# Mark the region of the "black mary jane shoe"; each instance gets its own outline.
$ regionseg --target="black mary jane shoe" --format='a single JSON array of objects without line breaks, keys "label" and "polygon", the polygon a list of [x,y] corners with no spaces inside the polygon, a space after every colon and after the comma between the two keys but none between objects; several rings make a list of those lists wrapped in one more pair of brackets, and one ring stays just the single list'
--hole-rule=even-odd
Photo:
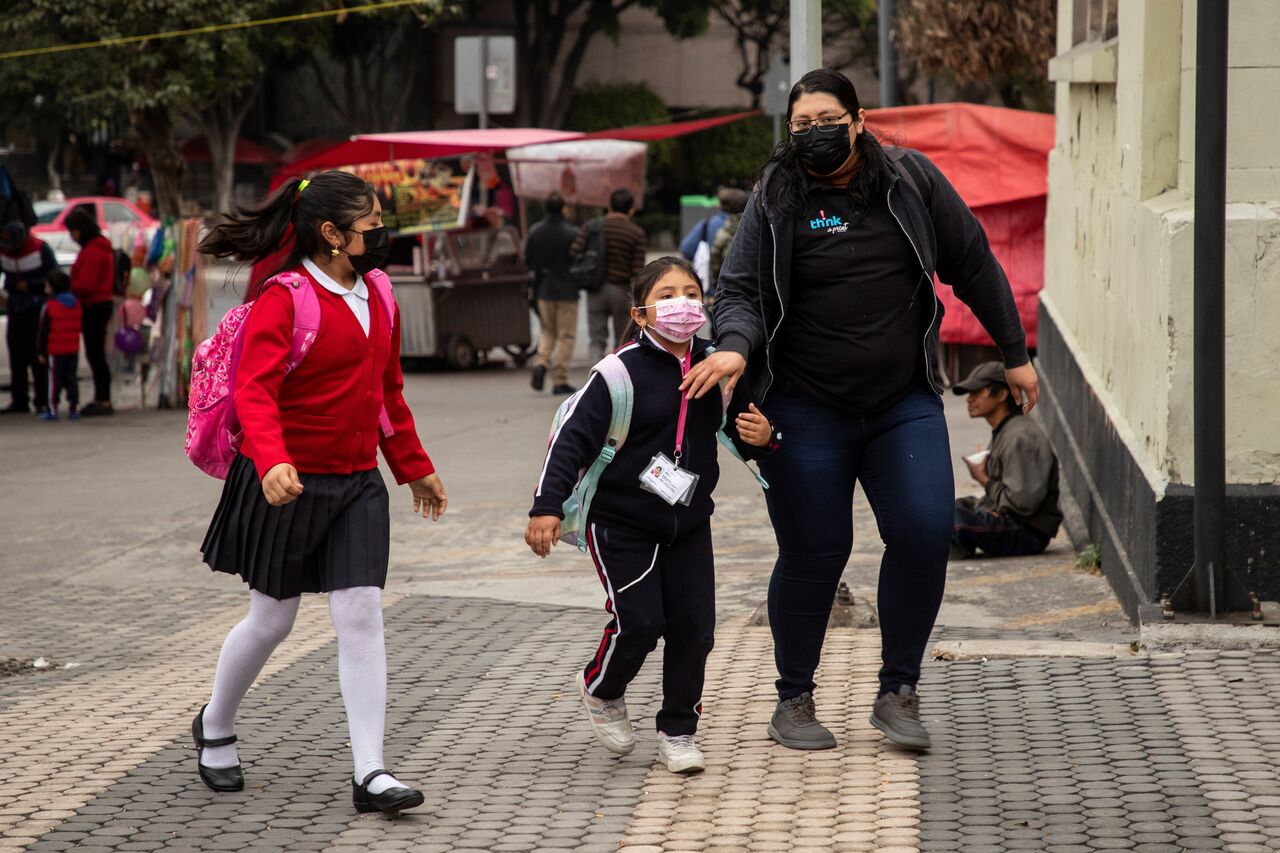
[{"label": "black mary jane shoe", "polygon": [[202,716],[207,705],[204,705],[192,721],[192,734],[197,752],[197,767],[200,778],[210,789],[219,792],[232,792],[244,790],[244,778],[242,768],[240,764],[227,768],[212,768],[204,766],[199,760],[204,748],[226,746],[236,743],[237,739],[235,735],[223,738],[207,739],[203,736]]},{"label": "black mary jane shoe", "polygon": [[380,812],[391,815],[420,806],[425,802],[425,797],[420,791],[406,787],[394,787],[377,794],[370,794],[367,789],[370,782],[380,776],[393,774],[383,768],[372,772],[366,776],[362,783],[352,782],[352,791],[353,803],[358,813]]}]

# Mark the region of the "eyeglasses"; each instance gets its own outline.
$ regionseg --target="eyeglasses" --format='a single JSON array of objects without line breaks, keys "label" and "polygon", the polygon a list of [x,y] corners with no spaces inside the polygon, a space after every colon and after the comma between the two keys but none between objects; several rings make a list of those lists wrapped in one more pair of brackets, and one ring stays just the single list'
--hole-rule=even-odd
[{"label": "eyeglasses", "polygon": [[841,121],[845,116],[849,116],[851,112],[847,111],[837,116],[824,116],[813,120],[803,119],[788,122],[789,129],[792,134],[797,136],[806,135],[815,125],[820,131],[832,132],[838,127],[844,126]]}]

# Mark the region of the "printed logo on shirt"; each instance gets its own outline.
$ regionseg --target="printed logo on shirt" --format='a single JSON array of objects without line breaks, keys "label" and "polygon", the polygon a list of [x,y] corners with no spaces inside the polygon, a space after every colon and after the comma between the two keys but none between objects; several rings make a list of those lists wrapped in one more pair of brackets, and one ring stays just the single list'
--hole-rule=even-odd
[{"label": "printed logo on shirt", "polygon": [[828,217],[825,213],[825,211],[820,209],[818,218],[815,218],[810,221],[810,228],[816,231],[821,230],[830,234],[847,232],[849,226],[840,216],[832,216]]}]

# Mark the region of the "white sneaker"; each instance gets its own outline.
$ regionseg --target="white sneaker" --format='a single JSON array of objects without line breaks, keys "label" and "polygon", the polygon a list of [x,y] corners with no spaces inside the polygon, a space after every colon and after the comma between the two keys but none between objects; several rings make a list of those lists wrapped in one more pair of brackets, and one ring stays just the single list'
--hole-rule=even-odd
[{"label": "white sneaker", "polygon": [[628,755],[635,749],[635,738],[624,700],[601,700],[587,693],[583,673],[578,671],[575,678],[583,703],[588,712],[590,722],[595,736],[609,751],[619,755]]},{"label": "white sneaker", "polygon": [[705,768],[705,760],[703,754],[694,743],[692,735],[670,736],[659,731],[658,736],[659,757],[666,763],[668,771],[675,773],[686,774],[702,772]]}]

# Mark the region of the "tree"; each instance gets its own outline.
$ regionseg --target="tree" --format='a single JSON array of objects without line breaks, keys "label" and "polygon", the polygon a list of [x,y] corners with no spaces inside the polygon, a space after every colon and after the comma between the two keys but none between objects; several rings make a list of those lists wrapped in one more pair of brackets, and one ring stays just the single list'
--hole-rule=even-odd
[{"label": "tree", "polygon": [[1056,5],[1052,0],[901,0],[897,35],[900,50],[928,72],[949,75],[970,98],[992,92],[998,95],[1005,107],[1051,109],[1051,96],[1045,70],[1054,53]]},{"label": "tree", "polygon": [[[578,72],[592,39],[601,33],[616,41],[620,33],[619,16],[633,6],[652,10],[662,19],[668,31],[679,39],[697,36],[706,30],[712,0],[557,0],[513,0],[514,4],[521,110],[524,121],[535,126],[561,127],[574,96]],[[554,70],[563,53],[563,66],[558,81],[554,79]]]},{"label": "tree", "polygon": [[735,30],[741,65],[735,84],[752,94],[752,106],[756,108],[760,106],[764,78],[775,51],[775,43],[785,38],[789,30],[789,0],[716,0],[714,7],[715,14]]},{"label": "tree", "polygon": [[[425,0],[421,4],[384,12],[345,16],[325,27],[306,59],[314,74],[318,86],[352,130],[377,131],[400,131],[412,96],[418,90],[413,84],[427,49],[420,39],[423,31],[440,20],[457,13],[460,4],[455,0]],[[330,79],[335,69],[341,73],[340,86]],[[328,62],[321,62],[320,50],[327,55]]]},{"label": "tree", "polygon": [[[194,118],[208,137],[215,177],[215,207],[225,211],[230,197],[236,144],[242,123],[272,62],[295,59],[298,53],[334,27],[329,20],[312,25],[256,27],[74,51],[21,60],[28,88],[54,90],[65,105],[110,114],[123,109],[151,165],[158,207],[165,217],[181,214],[181,183],[185,166],[176,143],[175,128],[183,118]],[[29,0],[0,16],[0,42],[37,47],[153,34],[217,23],[237,23],[323,8],[330,0],[173,0],[123,3],[118,0]],[[434,15],[442,0],[422,0],[419,13]],[[2,68],[6,80],[19,75],[9,67]]]}]

